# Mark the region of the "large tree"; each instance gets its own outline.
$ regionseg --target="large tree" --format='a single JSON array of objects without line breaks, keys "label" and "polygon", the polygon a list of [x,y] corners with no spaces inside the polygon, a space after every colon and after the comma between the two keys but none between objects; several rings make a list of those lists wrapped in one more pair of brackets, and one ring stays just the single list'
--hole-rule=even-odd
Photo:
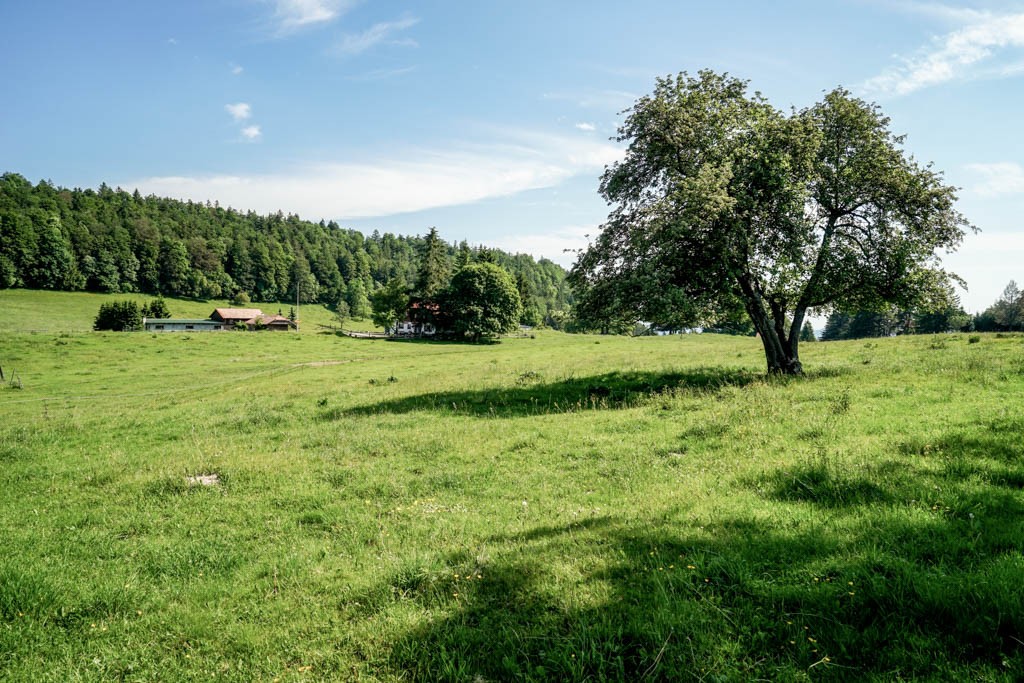
[{"label": "large tree", "polygon": [[653,94],[637,100],[619,131],[618,141],[629,143],[623,160],[610,166],[602,176],[600,192],[613,208],[599,236],[577,259],[571,277],[585,307],[598,308],[606,301],[646,321],[683,320],[695,326],[715,319],[720,311],[740,303],[761,337],[770,373],[801,374],[798,345],[807,310],[872,309],[887,303],[908,306],[941,290],[951,276],[940,269],[936,248],[955,249],[970,226],[954,208],[955,190],[944,184],[941,174],[907,156],[879,109],[838,88],[813,107],[787,115],[775,109],[759,94],[748,95],[746,82],[704,70],[695,78],[685,74],[658,80]]},{"label": "large tree", "polygon": [[456,273],[443,297],[442,307],[452,319],[451,326],[455,332],[476,341],[486,337],[493,337],[516,329],[522,310],[519,294],[512,278],[507,271],[495,264],[486,262],[467,265]]}]

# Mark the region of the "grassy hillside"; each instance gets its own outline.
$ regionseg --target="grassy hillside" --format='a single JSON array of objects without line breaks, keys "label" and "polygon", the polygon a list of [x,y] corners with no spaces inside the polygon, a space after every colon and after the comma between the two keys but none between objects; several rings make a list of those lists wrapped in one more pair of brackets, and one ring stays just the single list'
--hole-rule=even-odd
[{"label": "grassy hillside", "polygon": [[[0,333],[25,331],[46,332],[82,332],[91,330],[100,305],[111,301],[132,300],[144,305],[155,297],[139,293],[111,294],[14,289],[0,291]],[[201,300],[166,298],[172,317],[206,319],[216,307],[232,307],[228,300]],[[320,304],[302,304],[299,309],[300,332],[317,332],[320,325],[337,325],[333,312]],[[289,304],[253,302],[246,307],[259,308],[266,313],[277,313],[280,309],[284,315],[289,315]],[[345,323],[359,329],[374,329],[369,319]]]},{"label": "grassy hillside", "polygon": [[[0,539],[0,680],[635,680],[1020,679],[1024,674],[1024,336],[955,335],[805,345],[806,379],[767,381],[757,340],[714,336],[610,338],[548,334],[483,346],[346,339],[327,334],[0,333],[0,368],[17,371],[23,388],[0,387]],[[187,477],[215,474],[216,485],[189,484]]]}]

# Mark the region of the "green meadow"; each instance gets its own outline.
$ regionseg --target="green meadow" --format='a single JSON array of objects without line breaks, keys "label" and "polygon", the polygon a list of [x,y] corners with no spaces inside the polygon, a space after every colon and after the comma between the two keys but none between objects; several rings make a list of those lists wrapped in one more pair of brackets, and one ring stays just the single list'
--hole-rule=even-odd
[{"label": "green meadow", "polygon": [[[304,307],[301,333],[100,333],[87,331],[101,302],[123,297],[0,290],[0,365],[7,379],[0,391],[0,679],[9,681],[208,680],[256,681],[757,680],[1021,680],[1024,674],[1024,336],[959,334],[806,344],[801,349],[807,377],[765,378],[763,352],[757,339],[708,335],[637,338],[538,333],[489,345],[349,339],[315,328],[331,321],[327,310]],[[217,303],[168,301],[173,315],[206,317]]]}]

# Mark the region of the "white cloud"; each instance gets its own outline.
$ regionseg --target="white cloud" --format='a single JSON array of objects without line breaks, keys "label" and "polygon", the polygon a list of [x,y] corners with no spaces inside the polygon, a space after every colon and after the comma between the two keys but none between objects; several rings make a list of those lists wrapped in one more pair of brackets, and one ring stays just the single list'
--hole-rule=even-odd
[{"label": "white cloud", "polygon": [[260,138],[262,134],[261,129],[259,125],[252,125],[243,128],[241,131],[241,135],[249,141],[254,141]]},{"label": "white cloud", "polygon": [[341,16],[357,3],[352,0],[275,0],[275,9],[274,18],[278,35],[286,35],[313,25],[331,22]]},{"label": "white cloud", "polygon": [[977,176],[978,180],[976,184],[969,189],[973,192],[984,197],[994,197],[1024,193],[1024,167],[1017,163],[1011,162],[998,162],[996,163],[980,163],[968,164],[966,168]]},{"label": "white cloud", "polygon": [[358,82],[367,82],[384,80],[401,76],[416,71],[416,66],[403,67],[390,69],[377,69],[364,73],[345,77],[348,81]]},{"label": "white cloud", "polygon": [[620,149],[610,144],[572,138],[507,130],[498,132],[498,141],[485,144],[461,144],[435,150],[407,150],[400,159],[303,165],[281,173],[258,175],[210,175],[194,177],[161,177],[145,178],[122,184],[148,194],[200,201],[215,200],[230,207],[267,213],[281,210],[312,218],[352,219],[383,216],[468,203],[556,185],[577,174],[594,173],[622,156]]},{"label": "white cloud", "polygon": [[537,258],[545,257],[567,268],[572,266],[577,258],[574,250],[585,248],[588,244],[590,239],[596,237],[600,230],[598,224],[588,226],[566,226],[544,234],[514,234],[504,235],[488,240],[489,244],[512,253],[525,253]]},{"label": "white cloud", "polygon": [[542,95],[542,99],[557,101],[569,101],[582,108],[612,109],[618,111],[630,106],[639,98],[637,94],[625,91],[611,90],[589,90],[577,91],[549,92]]},{"label": "white cloud", "polygon": [[593,123],[585,122],[580,122],[575,124],[575,127],[580,130],[588,132],[596,131],[596,127]]},{"label": "white cloud", "polygon": [[232,75],[240,75],[244,70],[242,66],[235,64],[230,64],[230,71]]},{"label": "white cloud", "polygon": [[243,121],[251,117],[251,106],[247,103],[242,102],[238,103],[225,105],[225,109],[236,122]]},{"label": "white cloud", "polygon": [[379,44],[384,43],[392,45],[417,46],[416,41],[409,39],[393,39],[393,35],[412,27],[419,22],[418,18],[407,15],[393,22],[380,22],[359,34],[346,34],[334,47],[334,51],[341,54],[353,55],[362,53]]},{"label": "white cloud", "polygon": [[957,19],[963,24],[960,28],[933,40],[931,45],[918,51],[914,56],[901,58],[902,64],[868,80],[861,86],[869,93],[902,95],[957,79],[1012,75],[1015,71],[1004,66],[988,67],[992,62],[1012,57],[1015,50],[1024,49],[1024,13],[998,15],[970,10],[958,10],[937,6],[935,11],[942,10],[949,19]]},{"label": "white cloud", "polygon": [[178,43],[177,39],[176,39],[172,37],[166,40],[167,44],[172,45],[177,45]]}]

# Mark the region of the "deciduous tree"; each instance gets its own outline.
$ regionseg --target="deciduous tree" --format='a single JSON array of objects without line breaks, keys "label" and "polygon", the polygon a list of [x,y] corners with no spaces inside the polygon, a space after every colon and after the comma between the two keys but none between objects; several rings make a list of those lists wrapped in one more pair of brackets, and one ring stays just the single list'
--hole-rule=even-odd
[{"label": "deciduous tree", "polygon": [[374,324],[384,328],[386,332],[391,332],[396,326],[407,314],[409,303],[406,283],[400,278],[393,278],[382,288],[372,294],[372,320]]},{"label": "deciduous tree", "polygon": [[514,281],[507,271],[492,263],[477,263],[464,266],[452,279],[451,284],[443,299],[443,307],[452,317],[452,327],[455,332],[476,341],[486,337],[493,337],[516,329],[521,313],[521,302]]},{"label": "deciduous tree", "polygon": [[906,308],[939,292],[952,276],[942,270],[935,250],[958,247],[970,224],[954,209],[955,189],[945,184],[940,173],[909,158],[878,108],[839,88],[810,108],[787,115],[775,109],[760,94],[748,95],[746,82],[703,70],[696,79],[685,74],[658,80],[653,93],[635,102],[617,138],[629,145],[623,160],[606,169],[599,190],[613,208],[599,236],[577,259],[571,277],[583,302],[607,301],[644,320],[684,319],[695,325],[714,318],[717,310],[739,301],[762,339],[769,373],[801,374],[798,343],[808,309],[871,310],[887,302]]}]

